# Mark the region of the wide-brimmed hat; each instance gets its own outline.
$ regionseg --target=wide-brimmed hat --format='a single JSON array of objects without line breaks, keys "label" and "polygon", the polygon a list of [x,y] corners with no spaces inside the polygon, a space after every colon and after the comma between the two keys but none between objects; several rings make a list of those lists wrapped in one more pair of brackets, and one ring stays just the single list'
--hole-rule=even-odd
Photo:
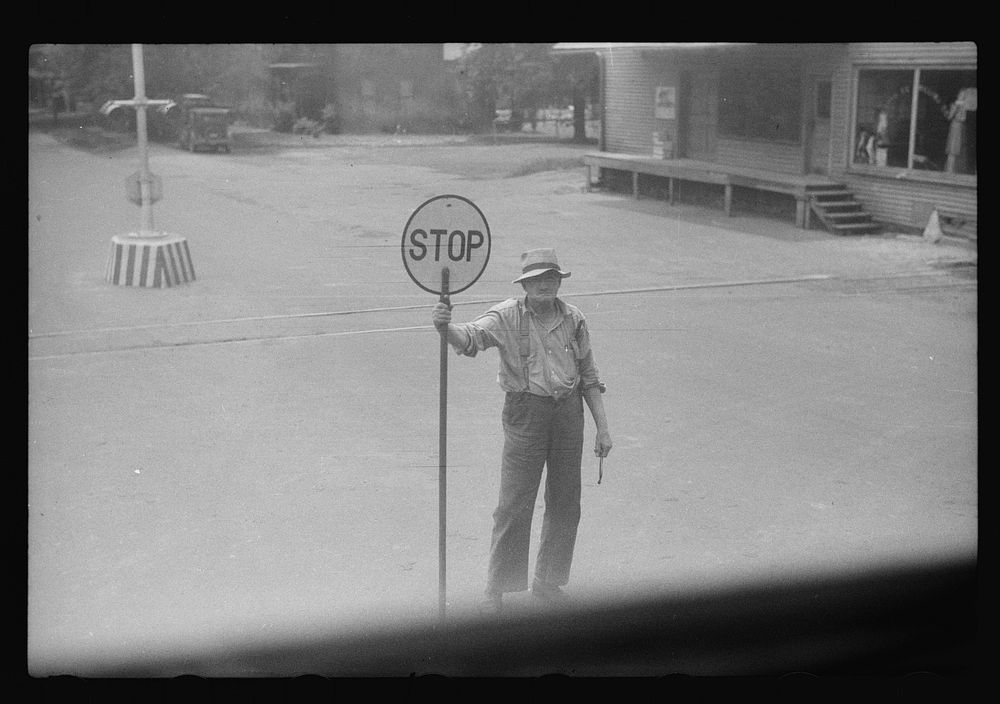
[{"label": "wide-brimmed hat", "polygon": [[522,274],[511,283],[517,283],[526,279],[540,275],[548,271],[557,271],[562,278],[570,277],[571,272],[561,271],[555,250],[551,248],[541,248],[526,251],[521,256]]}]

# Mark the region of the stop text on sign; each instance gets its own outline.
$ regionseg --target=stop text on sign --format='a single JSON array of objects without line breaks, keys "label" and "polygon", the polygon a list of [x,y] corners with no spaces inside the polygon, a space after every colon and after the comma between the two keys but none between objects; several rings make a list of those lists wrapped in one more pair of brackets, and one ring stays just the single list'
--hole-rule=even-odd
[{"label": "stop text on sign", "polygon": [[409,218],[404,229],[401,244],[401,255],[408,275],[421,289],[441,295],[443,276],[447,269],[449,295],[469,288],[480,276],[485,269],[490,255],[491,241],[489,226],[479,208],[467,198],[455,195],[442,195],[431,198],[418,207]]},{"label": "stop text on sign", "polygon": [[[429,233],[422,229],[416,228],[410,234],[411,245],[410,256],[414,261],[421,261],[433,251],[433,261],[442,261],[442,249],[451,262],[471,262],[475,250],[483,247],[486,240],[482,232],[477,230],[470,230],[466,233],[460,230],[454,230],[450,232],[446,229],[431,229]],[[433,246],[430,246],[430,240],[433,240]],[[443,248],[443,241],[447,242]]]}]

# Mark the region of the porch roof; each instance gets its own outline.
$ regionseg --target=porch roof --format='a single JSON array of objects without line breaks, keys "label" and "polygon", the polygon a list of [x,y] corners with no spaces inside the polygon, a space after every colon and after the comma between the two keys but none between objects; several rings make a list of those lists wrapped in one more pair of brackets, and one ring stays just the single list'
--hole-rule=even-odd
[{"label": "porch roof", "polygon": [[552,47],[551,52],[555,54],[607,53],[614,49],[663,50],[697,50],[743,46],[753,46],[753,43],[709,42],[677,42],[671,43],[643,42],[559,42]]},{"label": "porch roof", "polygon": [[646,55],[665,54],[683,54],[691,56],[714,55],[725,54],[739,57],[744,54],[755,56],[769,56],[773,58],[820,56],[829,56],[831,51],[841,51],[849,45],[845,43],[832,43],[808,42],[798,43],[776,42],[688,42],[666,43],[644,42],[609,42],[603,43],[571,42],[555,43],[551,50],[552,55],[563,56],[593,54],[610,55],[616,50],[629,49]]}]

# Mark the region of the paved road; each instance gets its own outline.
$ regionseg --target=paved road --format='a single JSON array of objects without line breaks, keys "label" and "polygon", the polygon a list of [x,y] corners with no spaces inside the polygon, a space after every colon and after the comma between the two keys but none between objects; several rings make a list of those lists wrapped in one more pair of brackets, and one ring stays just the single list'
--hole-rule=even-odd
[{"label": "paved road", "polygon": [[[584,513],[571,588],[581,601],[973,552],[977,539],[977,311],[974,250],[904,238],[842,239],[764,218],[584,191],[581,167],[504,177],[577,156],[583,148],[535,144],[512,146],[359,142],[195,155],[156,145],[150,165],[163,178],[165,198],[153,208],[157,227],[188,237],[198,278],[193,285],[157,291],[110,286],[102,280],[111,236],[136,229],[139,210],[124,200],[124,179],[138,167],[135,150],[99,155],[69,149],[42,135],[29,134],[29,662],[34,672],[85,672],[90,662],[170,649],[371,627],[437,617],[437,337],[428,324],[432,300],[408,280],[398,254],[399,235],[412,209],[434,194],[457,193],[476,201],[491,224],[494,251],[483,279],[455,300],[459,320],[510,294],[521,250],[554,245],[573,274],[562,290],[590,316],[615,444],[598,487],[596,461],[585,460]],[[501,440],[495,356],[450,360],[448,578],[449,614],[469,614],[482,589]],[[514,609],[531,609],[526,595],[516,595]]]}]

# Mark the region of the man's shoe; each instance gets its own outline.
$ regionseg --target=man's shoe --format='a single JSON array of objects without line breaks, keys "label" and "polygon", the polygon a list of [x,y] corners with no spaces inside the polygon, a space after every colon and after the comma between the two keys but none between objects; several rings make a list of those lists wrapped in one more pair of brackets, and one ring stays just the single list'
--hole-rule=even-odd
[{"label": "man's shoe", "polygon": [[568,596],[557,586],[548,584],[538,580],[534,580],[531,590],[532,595],[544,602],[553,605],[563,606],[568,604],[570,600]]}]

